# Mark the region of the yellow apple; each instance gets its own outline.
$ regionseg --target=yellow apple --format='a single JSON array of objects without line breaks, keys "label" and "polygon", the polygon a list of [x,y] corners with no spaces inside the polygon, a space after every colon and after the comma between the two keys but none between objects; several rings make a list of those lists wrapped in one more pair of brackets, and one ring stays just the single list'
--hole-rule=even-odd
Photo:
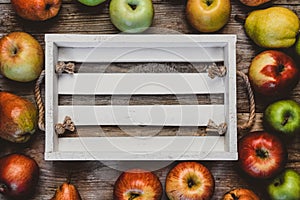
[{"label": "yellow apple", "polygon": [[221,29],[228,21],[230,17],[231,9],[231,5],[230,0],[188,0],[186,10],[187,18],[190,24],[196,29],[201,32],[209,33],[211,32],[215,32]]}]

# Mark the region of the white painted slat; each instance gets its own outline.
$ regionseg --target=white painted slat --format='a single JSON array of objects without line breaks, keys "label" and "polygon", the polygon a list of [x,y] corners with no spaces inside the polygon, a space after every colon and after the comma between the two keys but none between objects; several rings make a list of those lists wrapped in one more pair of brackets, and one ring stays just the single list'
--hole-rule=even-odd
[{"label": "white painted slat", "polygon": [[72,75],[66,74],[60,75],[58,81],[58,94],[76,94],[97,95],[95,94],[104,95],[118,95],[125,94],[129,95],[158,94],[200,94],[225,93],[225,86],[222,78],[217,78],[213,79],[209,78],[207,73],[81,73]]},{"label": "white painted slat", "polygon": [[58,106],[58,116],[59,122],[62,122],[66,116],[70,116],[76,125],[80,126],[81,125],[140,125],[163,126],[206,126],[209,120],[212,119],[218,124],[224,122],[224,105],[149,105],[127,106],[112,105],[108,106],[78,106],[75,105],[71,106]]},{"label": "white painted slat", "polygon": [[142,46],[138,47],[101,47],[101,44],[99,47],[89,48],[67,48],[61,47],[59,50],[58,61],[66,61],[83,62],[87,63],[92,62],[188,62],[219,62],[224,61],[224,52],[223,48],[219,47],[209,47],[205,48],[199,47],[167,47],[163,48],[159,47],[155,48],[147,48]]}]

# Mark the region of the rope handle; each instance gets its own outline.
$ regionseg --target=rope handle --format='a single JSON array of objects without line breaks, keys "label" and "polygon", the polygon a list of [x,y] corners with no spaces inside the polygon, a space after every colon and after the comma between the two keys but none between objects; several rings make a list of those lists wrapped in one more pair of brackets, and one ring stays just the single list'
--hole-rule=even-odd
[{"label": "rope handle", "polygon": [[[252,127],[255,121],[255,115],[256,117],[255,108],[255,102],[253,93],[249,79],[247,75],[241,71],[237,71],[237,75],[241,77],[245,83],[248,95],[250,107],[249,108],[250,115],[249,116],[248,121],[241,125],[238,125],[238,129],[239,131],[248,129]],[[40,130],[45,131],[45,116],[44,118],[45,112],[44,105],[42,101],[41,94],[40,86],[45,76],[45,70],[43,70],[40,75],[36,82],[35,87],[34,93],[36,102],[38,109],[39,114],[38,117],[38,126]],[[70,117],[66,116],[66,117],[63,123],[59,123],[55,125],[55,129],[58,134],[63,134],[67,130],[72,132],[76,130],[75,126]],[[213,79],[217,76],[220,77],[225,77],[227,70],[225,66],[217,66],[215,63],[208,67],[207,72],[208,70],[208,76]],[[227,124],[223,123],[219,125],[215,124],[212,120],[209,120],[207,128],[207,131],[214,132],[218,132],[220,136],[225,134],[227,130]],[[74,63],[69,63],[65,64],[64,62],[59,62],[56,66],[56,72],[60,74],[63,72],[74,73],[75,65]]]}]

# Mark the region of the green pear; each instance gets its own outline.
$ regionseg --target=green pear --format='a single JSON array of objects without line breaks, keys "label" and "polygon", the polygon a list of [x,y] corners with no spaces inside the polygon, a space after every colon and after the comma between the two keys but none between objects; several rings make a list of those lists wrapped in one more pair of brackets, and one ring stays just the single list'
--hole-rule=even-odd
[{"label": "green pear", "polygon": [[28,100],[16,95],[6,92],[0,92],[0,137],[6,140],[17,143],[23,143],[29,140],[31,135],[35,132],[36,128],[37,116],[37,110],[34,104]]},{"label": "green pear", "polygon": [[296,37],[299,30],[300,24],[298,16],[291,10],[287,8],[281,7],[272,7],[267,9],[252,11],[246,19],[245,24],[245,30],[248,36],[258,45],[265,48],[287,48],[293,45],[296,41]]}]

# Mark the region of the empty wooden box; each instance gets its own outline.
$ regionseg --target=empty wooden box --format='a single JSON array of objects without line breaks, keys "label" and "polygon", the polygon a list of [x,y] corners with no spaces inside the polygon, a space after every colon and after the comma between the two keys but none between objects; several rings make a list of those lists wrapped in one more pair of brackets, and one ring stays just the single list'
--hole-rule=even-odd
[{"label": "empty wooden box", "polygon": [[[45,99],[46,117],[46,137],[45,160],[237,160],[236,79],[236,35],[108,35],[46,34],[45,38],[46,44],[46,84]],[[124,127],[125,132],[127,127],[188,127],[192,127],[196,130],[200,127],[206,127],[210,119],[217,124],[225,122],[228,129],[223,137],[216,134],[201,136],[196,134],[188,135],[132,135],[128,131],[128,136],[120,135],[88,135],[84,129],[91,127],[115,126]],[[98,66],[109,66],[113,64],[124,65],[133,65],[137,63],[188,63],[192,65],[208,66],[220,63],[228,68],[225,77],[210,78],[205,70],[191,73],[177,71],[165,72],[117,72],[90,70],[89,66],[94,69]],[[154,104],[147,105],[147,101],[134,106],[130,101],[131,96],[145,96],[176,95],[181,96],[188,95],[195,99],[195,105],[180,102],[176,105]],[[70,116],[77,128],[78,137],[59,137],[55,132],[55,124],[63,122],[65,116]],[[73,74],[56,74],[55,67],[59,61],[72,62],[81,67]],[[123,105],[112,103],[108,105],[100,105],[92,101],[95,97],[100,98],[103,96],[111,96],[111,100],[120,96],[128,96],[128,103]],[[199,104],[196,95],[204,95],[221,95],[223,99],[222,104]],[[61,105],[59,98],[64,95],[74,98],[68,105]],[[75,99],[81,99],[93,99],[80,105]]]}]

